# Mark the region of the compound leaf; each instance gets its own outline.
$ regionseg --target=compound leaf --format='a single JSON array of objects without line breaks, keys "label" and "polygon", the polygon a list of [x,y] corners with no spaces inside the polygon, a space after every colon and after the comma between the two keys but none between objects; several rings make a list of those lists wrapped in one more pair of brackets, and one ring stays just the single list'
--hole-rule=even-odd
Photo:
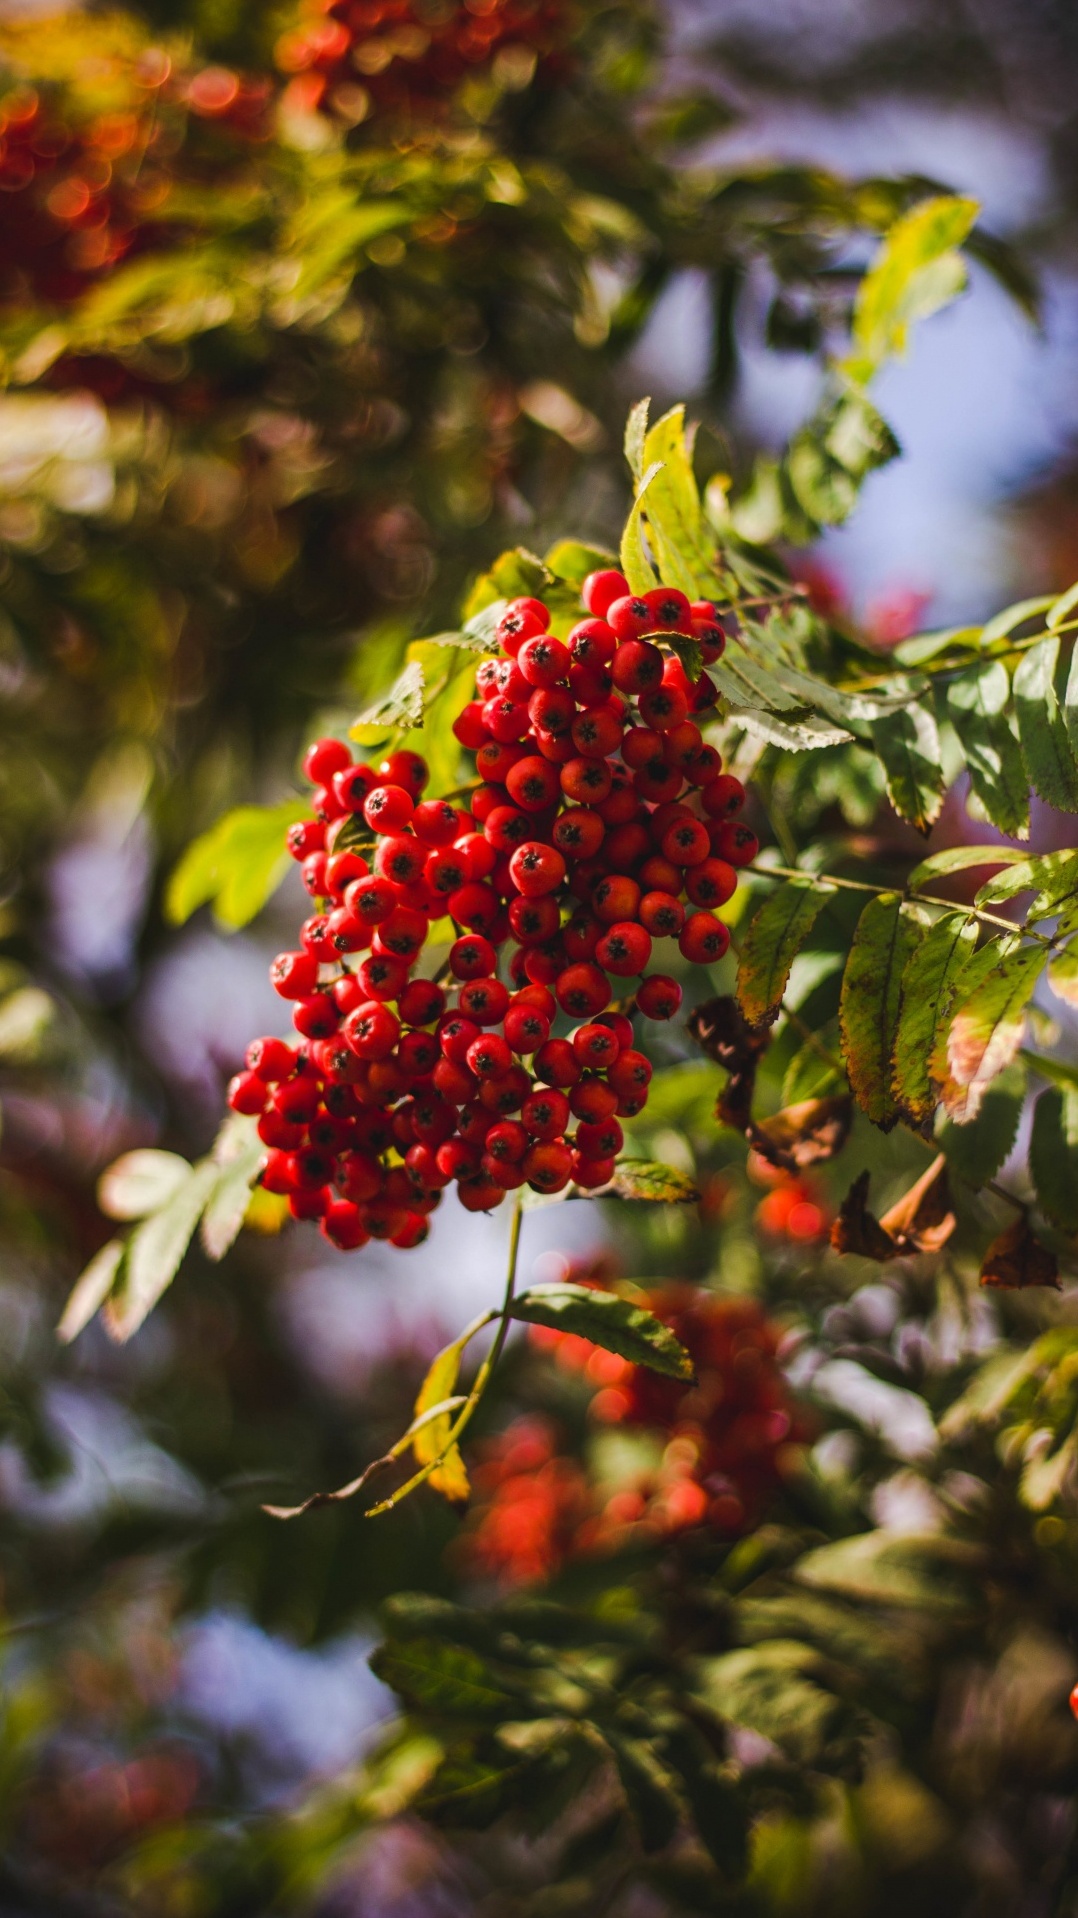
[{"label": "compound leaf", "polygon": [[922,928],[906,909],[900,895],[891,892],[872,899],[860,916],[843,978],[839,1012],[843,1054],[855,1097],[871,1121],[885,1131],[892,1129],[900,1114],[892,1088],[892,1056],[898,1022],[903,974],[922,936]]},{"label": "compound leaf", "polygon": [[754,916],[746,932],[739,961],[736,991],[738,1006],[748,1025],[757,1028],[772,1024],[779,1013],[793,962],[804,944],[828,896],[836,889],[808,879],[787,881],[767,899]]},{"label": "compound leaf", "polygon": [[565,1282],[536,1285],[513,1301],[511,1317],[581,1337],[672,1379],[691,1380],[693,1371],[691,1359],[671,1330],[651,1312],[612,1293]]}]

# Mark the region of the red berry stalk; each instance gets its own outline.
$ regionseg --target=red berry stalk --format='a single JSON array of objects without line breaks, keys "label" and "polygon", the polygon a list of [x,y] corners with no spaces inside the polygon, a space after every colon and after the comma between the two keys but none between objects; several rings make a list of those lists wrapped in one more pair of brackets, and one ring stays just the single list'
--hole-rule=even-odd
[{"label": "red berry stalk", "polygon": [[[644,1109],[651,1072],[628,1013],[610,1010],[617,984],[634,979],[633,1011],[649,1019],[671,1019],[682,1001],[675,979],[650,969],[656,939],[673,938],[690,964],[711,965],[726,953],[730,934],[714,911],[734,894],[738,868],[755,857],[756,838],[733,818],[745,796],[691,716],[715,703],[707,672],[691,684],[678,657],[655,642],[665,635],[693,636],[713,662],[724,642],[713,608],[666,587],[636,598],[619,572],[598,572],[584,583],[585,618],[563,643],[550,633],[548,608],[532,598],[511,602],[495,630],[500,652],[478,665],[475,695],[453,726],[481,776],[468,811],[423,796],[429,771],[417,753],[394,752],[376,768],[357,763],[338,739],[318,740],[305,759],[316,817],[291,827],[287,841],[318,908],[301,928],[299,948],[276,958],[270,977],[292,1007],[298,1043],[256,1039],[228,1093],[232,1108],[255,1116],[268,1152],[261,1181],[343,1250],[380,1237],[404,1248],[420,1243],[443,1189],[453,1182],[468,1210],[489,1210],[522,1184],[542,1193],[606,1187],[624,1140],[620,1121]],[[449,916],[457,928],[444,985],[413,975],[433,921]],[[559,1012],[578,1025],[565,1037],[553,1031]]]}]

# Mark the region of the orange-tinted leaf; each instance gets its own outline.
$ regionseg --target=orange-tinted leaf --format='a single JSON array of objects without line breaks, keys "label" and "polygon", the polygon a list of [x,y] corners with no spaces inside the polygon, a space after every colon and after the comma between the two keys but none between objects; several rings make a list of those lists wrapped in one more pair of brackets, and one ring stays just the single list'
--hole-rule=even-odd
[{"label": "orange-tinted leaf", "polygon": [[806,1100],[785,1108],[773,1116],[754,1125],[751,1134],[753,1147],[773,1163],[791,1170],[800,1170],[831,1159],[842,1149],[848,1137],[854,1105],[848,1092],[837,1095]]},{"label": "orange-tinted leaf", "polygon": [[956,1219],[951,1200],[945,1154],[940,1153],[922,1176],[880,1220],[881,1229],[890,1235],[901,1252],[916,1251],[924,1253],[937,1252],[955,1230]]},{"label": "orange-tinted leaf", "polygon": [[991,1243],[983,1263],[980,1276],[982,1285],[1008,1289],[1024,1289],[1042,1287],[1058,1289],[1058,1262],[1054,1253],[1037,1239],[1023,1213]]}]

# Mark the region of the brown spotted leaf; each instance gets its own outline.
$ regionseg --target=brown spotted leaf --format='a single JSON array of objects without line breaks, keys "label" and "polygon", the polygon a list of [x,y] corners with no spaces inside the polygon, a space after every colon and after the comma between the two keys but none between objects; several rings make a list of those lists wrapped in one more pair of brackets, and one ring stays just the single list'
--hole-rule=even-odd
[{"label": "brown spotted leaf", "polygon": [[892,1129],[900,1114],[892,1088],[894,1042],[898,1023],[903,972],[923,935],[923,927],[898,894],[886,892],[870,900],[858,922],[843,979],[839,1011],[843,1054],[855,1098],[871,1121],[885,1132]]},{"label": "brown spotted leaf", "polygon": [[705,1054],[728,1072],[729,1078],[719,1097],[715,1114],[723,1123],[743,1133],[750,1124],[757,1064],[770,1042],[769,1031],[752,1032],[743,1018],[733,996],[721,996],[708,1001],[695,1008],[688,1019],[688,1030]]},{"label": "brown spotted leaf", "polygon": [[1054,1253],[1037,1239],[1023,1213],[990,1244],[981,1269],[981,1285],[1008,1289],[1051,1288],[1058,1289],[1058,1262]]},{"label": "brown spotted leaf", "polygon": [[753,1148],[772,1163],[791,1171],[797,1171],[830,1160],[842,1149],[849,1135],[854,1103],[847,1092],[838,1095],[809,1099],[790,1106],[753,1126],[751,1136]]}]

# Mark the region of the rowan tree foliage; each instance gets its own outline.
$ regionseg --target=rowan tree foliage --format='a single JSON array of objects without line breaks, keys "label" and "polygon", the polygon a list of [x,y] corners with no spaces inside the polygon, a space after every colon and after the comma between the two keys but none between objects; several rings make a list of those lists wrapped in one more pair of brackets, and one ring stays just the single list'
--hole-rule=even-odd
[{"label": "rowan tree foliage", "polygon": [[[846,182],[805,169],[719,177],[691,154],[715,109],[668,86],[655,21],[633,8],[358,4],[240,19],[166,8],[4,26],[3,483],[6,781],[0,802],[12,902],[0,1029],[15,1121],[5,1227],[27,1274],[69,1291],[58,1328],[74,1371],[114,1381],[204,1498],[56,1539],[17,1518],[5,1554],[28,1649],[7,1682],[4,1871],[20,1899],[142,1912],[361,1909],[370,1863],[403,1845],[436,1909],[558,1913],[1017,1912],[1075,1910],[1075,1342],[1070,1305],[1078,1215],[1078,1075],[1068,1021],[1078,988],[1078,587],[882,650],[818,601],[800,556],[898,450],[872,384],[983,260],[1027,303],[1025,270],[978,227],[975,203],[919,182]],[[145,949],[208,907],[224,929],[294,913],[272,897],[296,861],[309,899],[272,972],[282,1011],[221,1091],[230,1110],[208,1151],[184,1115],[104,1168],[20,1153],[20,1098],[62,1098],[81,1060],[118,1055],[123,1019],[60,987],[32,933],[40,866],[60,833],[127,779],[156,817],[160,874]],[[396,1709],[361,1766],[268,1813],[169,1694],[163,1647],[183,1610],[222,1598],[311,1642],[385,1603],[373,1665]],[[505,1290],[425,1366],[388,1360],[358,1408],[326,1404],[272,1319],[274,1234],[307,1234],[361,1286],[372,1240],[409,1262],[450,1201],[507,1216]],[[736,294],[749,268],[769,274],[777,313],[808,303],[819,403],[780,456],[754,457],[726,433]],[[714,382],[697,407],[631,404],[618,476],[619,361],[682,266],[705,266],[715,302]],[[610,1252],[533,1281],[519,1258],[535,1209],[600,1207]],[[5,1377],[5,1420],[28,1473],[62,1473],[36,1349]]]}]

